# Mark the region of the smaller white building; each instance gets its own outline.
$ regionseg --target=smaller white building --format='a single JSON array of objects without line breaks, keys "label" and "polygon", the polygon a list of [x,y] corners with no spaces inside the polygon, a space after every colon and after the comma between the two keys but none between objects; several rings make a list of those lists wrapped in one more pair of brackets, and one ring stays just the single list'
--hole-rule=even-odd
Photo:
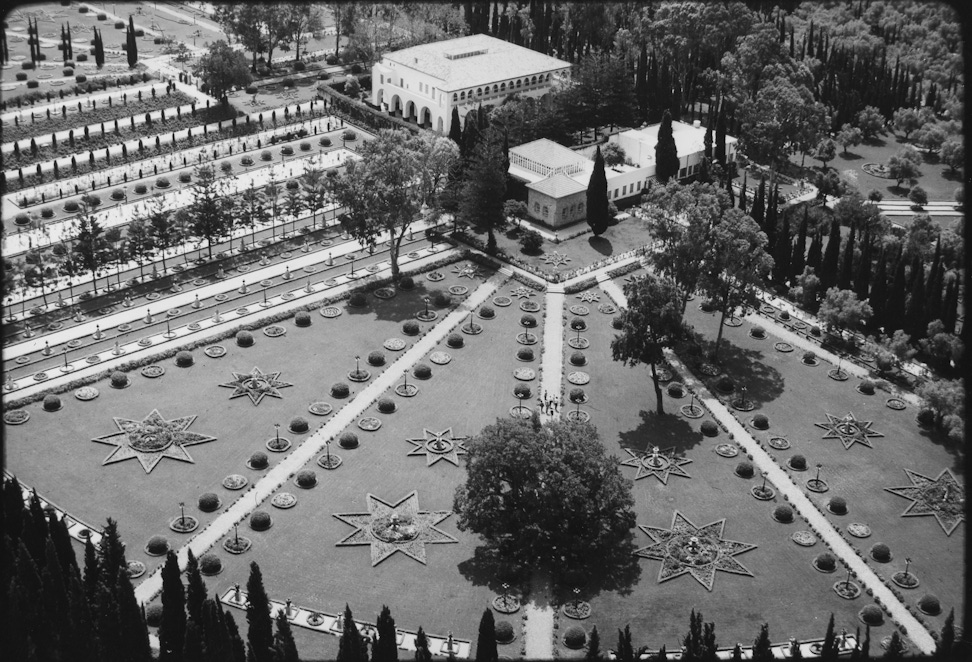
[{"label": "smaller white building", "polygon": [[[513,177],[525,183],[528,190],[527,204],[531,217],[553,227],[561,227],[586,218],[584,207],[587,187],[593,170],[593,160],[596,147],[575,151],[545,138],[511,148],[509,153],[510,165],[508,172]],[[655,148],[660,124],[638,129],[630,129],[610,136],[608,142],[617,144],[624,150],[628,163],[605,168],[609,200],[615,202],[640,195],[649,182],[655,179]],[[697,121],[694,125],[673,121],[673,132],[680,164],[678,179],[684,179],[697,174],[703,156],[705,130]],[[728,160],[735,160],[737,139],[726,136],[726,152]]]}]

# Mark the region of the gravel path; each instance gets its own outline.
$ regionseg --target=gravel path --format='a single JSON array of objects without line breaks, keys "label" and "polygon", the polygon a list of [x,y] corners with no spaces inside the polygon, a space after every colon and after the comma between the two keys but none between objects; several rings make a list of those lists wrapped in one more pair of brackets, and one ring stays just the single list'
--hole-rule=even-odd
[{"label": "gravel path", "polygon": [[550,576],[544,572],[536,572],[531,579],[531,588],[530,601],[525,605],[524,610],[526,618],[525,629],[525,653],[524,658],[528,660],[553,660],[553,638],[554,610],[550,604],[551,598]]},{"label": "gravel path", "polygon": [[[543,331],[543,345],[541,363],[542,374],[540,386],[541,393],[546,392],[549,398],[557,399],[561,398],[561,389],[563,358],[563,325],[562,314],[565,296],[560,286],[561,291],[554,291],[554,288],[559,286],[551,284],[548,288],[545,298],[545,310],[546,314]],[[560,406],[551,414],[541,413],[540,418],[542,423],[551,420],[560,420]]]}]

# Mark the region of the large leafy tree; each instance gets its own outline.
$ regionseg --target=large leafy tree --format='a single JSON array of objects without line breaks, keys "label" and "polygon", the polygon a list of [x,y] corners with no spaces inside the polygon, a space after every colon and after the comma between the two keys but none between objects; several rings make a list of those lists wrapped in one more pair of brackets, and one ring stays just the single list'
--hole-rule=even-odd
[{"label": "large leafy tree", "polygon": [[459,530],[476,532],[486,541],[487,549],[500,557],[524,566],[555,565],[560,568],[583,566],[594,560],[600,565],[627,540],[635,521],[630,483],[622,477],[615,459],[607,455],[594,427],[586,423],[551,422],[536,430],[529,421],[499,419],[468,442],[467,479],[456,489],[454,503]]},{"label": "large leafy tree", "polygon": [[504,200],[507,188],[506,182],[507,174],[502,136],[494,130],[488,130],[486,134],[479,140],[473,150],[460,198],[460,212],[463,219],[487,231],[487,252],[494,254],[496,249],[495,231],[501,229],[507,223],[504,211]]},{"label": "large leafy tree", "polygon": [[283,9],[286,13],[286,45],[294,44],[294,59],[299,60],[300,46],[307,41],[307,35],[319,30],[323,27],[319,8],[311,3],[297,2],[286,3]]},{"label": "large leafy tree", "polygon": [[753,219],[740,210],[732,208],[726,211],[718,223],[714,224],[708,233],[701,282],[701,286],[706,295],[721,313],[719,329],[712,355],[716,357],[722,339],[725,317],[738,308],[755,307],[758,303],[758,293],[773,265],[773,259],[766,254],[767,238]]},{"label": "large leafy tree", "polygon": [[594,235],[599,236],[607,230],[610,219],[609,205],[604,158],[598,145],[595,156],[593,170],[586,193],[586,199],[587,221]]},{"label": "large leafy tree", "polygon": [[399,272],[398,259],[401,243],[412,224],[422,213],[439,214],[439,196],[445,185],[450,168],[459,156],[456,144],[447,138],[427,132],[414,136],[403,130],[382,130],[376,138],[362,146],[360,153],[361,159],[350,162],[342,175],[327,178],[330,192],[338,204],[346,208],[344,225],[357,240],[372,246],[376,245],[382,232],[391,234],[390,255],[393,279],[397,279]]},{"label": "large leafy tree", "polygon": [[859,300],[855,292],[848,289],[842,290],[832,286],[827,291],[818,311],[818,317],[829,330],[839,330],[842,334],[844,330],[859,331],[862,324],[867,322],[872,314],[872,309],[868,302]]},{"label": "large leafy tree", "polygon": [[681,335],[683,331],[681,297],[673,282],[649,275],[633,280],[625,285],[624,292],[627,299],[627,306],[621,315],[622,323],[620,333],[611,342],[612,358],[631,366],[646,364],[650,366],[653,386],[655,391],[658,415],[664,415],[662,391],[655,366],[664,360],[664,348],[672,346]]},{"label": "large leafy tree", "polygon": [[192,73],[198,76],[213,97],[220,99],[223,105],[228,105],[228,93],[235,88],[245,88],[253,79],[248,69],[243,53],[231,47],[224,40],[219,40],[210,45],[208,52],[201,56]]},{"label": "large leafy tree", "polygon": [[738,111],[741,136],[747,155],[761,162],[782,166],[799,146],[798,138],[811,119],[807,109],[816,109],[820,112],[825,112],[825,108],[814,102],[813,95],[807,86],[797,84],[788,78],[780,76],[763,85],[754,97],[743,102]]}]

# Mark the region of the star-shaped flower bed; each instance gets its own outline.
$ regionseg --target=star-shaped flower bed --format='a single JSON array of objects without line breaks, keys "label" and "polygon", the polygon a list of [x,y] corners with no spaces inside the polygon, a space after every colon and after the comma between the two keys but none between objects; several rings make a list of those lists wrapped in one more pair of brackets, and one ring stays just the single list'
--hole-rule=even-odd
[{"label": "star-shaped flower bed", "polygon": [[679,512],[675,511],[670,529],[639,525],[640,529],[655,541],[649,546],[636,550],[635,554],[639,557],[662,561],[658,579],[660,583],[688,573],[708,590],[712,590],[716,571],[749,576],[754,575],[733,557],[737,555],[755,549],[755,545],[722,539],[726,519],[716,521],[699,528]]},{"label": "star-shaped flower bed", "polygon": [[823,435],[822,439],[839,439],[847,451],[853,444],[858,443],[870,448],[874,448],[868,438],[875,437],[883,437],[883,434],[871,429],[872,421],[858,421],[853,414],[849,413],[843,417],[837,417],[827,413],[828,423],[813,423],[817,427],[827,430],[827,434]]},{"label": "star-shaped flower bed", "polygon": [[600,294],[596,292],[588,290],[576,296],[581,302],[588,303],[594,303],[600,301]]},{"label": "star-shaped flower bed", "polygon": [[546,264],[553,266],[559,266],[564,265],[571,260],[567,255],[555,251],[543,255],[541,259]]},{"label": "star-shaped flower bed", "polygon": [[947,535],[951,534],[964,519],[965,490],[947,467],[934,479],[907,469],[904,470],[912,482],[911,486],[884,488],[890,492],[913,501],[901,515],[907,517],[933,515]]},{"label": "star-shaped flower bed", "polygon": [[630,457],[622,461],[620,465],[637,467],[636,480],[650,476],[655,476],[661,483],[666,485],[670,475],[674,475],[691,478],[681,466],[691,463],[692,460],[675,456],[673,447],[661,452],[657,448],[647,451],[640,451],[624,448]]},{"label": "star-shaped flower bed", "polygon": [[115,448],[103,462],[104,465],[134,458],[138,459],[146,473],[150,473],[164,457],[191,463],[195,462],[184,447],[214,441],[215,437],[187,431],[197,416],[187,416],[166,421],[156,408],[147,417],[140,421],[115,417],[113,420],[119,431],[111,434],[91,439],[95,442],[114,446]]},{"label": "star-shaped flower bed", "polygon": [[469,437],[454,435],[450,427],[440,432],[434,432],[424,428],[424,437],[407,439],[414,447],[409,451],[408,456],[416,456],[425,455],[427,459],[427,466],[431,466],[440,460],[445,460],[459,467],[459,455],[465,455],[468,451],[461,442]]},{"label": "star-shaped flower bed", "polygon": [[417,492],[413,491],[396,503],[390,504],[371,494],[367,494],[368,513],[355,513],[333,514],[337,518],[357,529],[335,545],[340,546],[370,545],[372,566],[375,566],[397,552],[401,552],[423,564],[427,563],[425,544],[459,543],[457,539],[434,526],[450,516],[450,511],[419,511]]},{"label": "star-shaped flower bed", "polygon": [[460,278],[464,277],[473,279],[480,276],[480,273],[475,265],[468,263],[467,264],[454,266],[451,271],[456,274]]},{"label": "star-shaped flower bed", "polygon": [[230,395],[230,400],[244,395],[249,397],[253,405],[259,405],[262,399],[267,396],[278,398],[282,397],[279,392],[280,388],[292,386],[292,384],[279,380],[280,372],[265,373],[255,366],[249,373],[241,373],[233,372],[234,380],[220,385],[222,387],[233,388],[234,392]]},{"label": "star-shaped flower bed", "polygon": [[536,295],[536,292],[533,290],[524,286],[521,286],[510,291],[511,298],[522,299],[527,298],[527,299]]}]

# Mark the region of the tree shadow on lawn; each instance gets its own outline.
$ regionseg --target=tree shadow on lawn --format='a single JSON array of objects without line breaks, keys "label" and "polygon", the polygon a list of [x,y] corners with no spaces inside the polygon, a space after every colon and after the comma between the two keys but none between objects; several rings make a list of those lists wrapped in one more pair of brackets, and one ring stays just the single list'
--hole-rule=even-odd
[{"label": "tree shadow on lawn", "polygon": [[[416,319],[415,314],[425,310],[425,305],[421,298],[427,296],[434,299],[437,294],[443,293],[452,298],[447,289],[435,287],[427,287],[424,276],[419,276],[415,281],[415,288],[410,291],[397,290],[397,295],[390,299],[379,299],[370,291],[365,292],[368,299],[366,306],[360,307],[346,306],[346,312],[350,315],[363,315],[374,314],[378,320],[401,322],[411,319]],[[447,314],[451,310],[444,308],[440,308],[431,300],[428,309],[441,313],[435,322],[440,321],[443,314]],[[421,321],[415,320],[421,325]]]},{"label": "tree shadow on lawn", "polygon": [[620,446],[635,450],[646,451],[655,446],[663,450],[673,448],[676,453],[682,453],[696,446],[702,442],[703,436],[700,432],[693,430],[688,421],[670,412],[660,417],[655,411],[640,410],[639,414],[641,418],[641,424],[633,430],[620,433]]},{"label": "tree shadow on lawn", "polygon": [[602,255],[608,256],[613,254],[613,246],[610,240],[603,236],[591,236],[588,240],[589,246]]},{"label": "tree shadow on lawn", "polygon": [[953,458],[953,463],[950,469],[955,473],[960,476],[965,474],[965,457],[963,449],[963,444],[952,441],[944,431],[938,429],[921,427],[919,430],[919,435],[934,445],[944,448]]},{"label": "tree shadow on lawn", "polygon": [[[775,400],[782,394],[784,387],[784,379],[779,371],[763,362],[764,354],[761,350],[744,349],[736,346],[724,338],[719,350],[719,363],[736,385],[736,394],[741,387],[747,388],[746,397],[752,400],[758,405]],[[711,351],[712,343],[706,340],[703,350],[706,354]],[[772,336],[768,335],[766,342],[772,342]]]},{"label": "tree shadow on lawn", "polygon": [[843,160],[848,161],[852,161],[864,159],[863,155],[856,153],[852,151],[845,152],[839,152],[839,157]]}]

